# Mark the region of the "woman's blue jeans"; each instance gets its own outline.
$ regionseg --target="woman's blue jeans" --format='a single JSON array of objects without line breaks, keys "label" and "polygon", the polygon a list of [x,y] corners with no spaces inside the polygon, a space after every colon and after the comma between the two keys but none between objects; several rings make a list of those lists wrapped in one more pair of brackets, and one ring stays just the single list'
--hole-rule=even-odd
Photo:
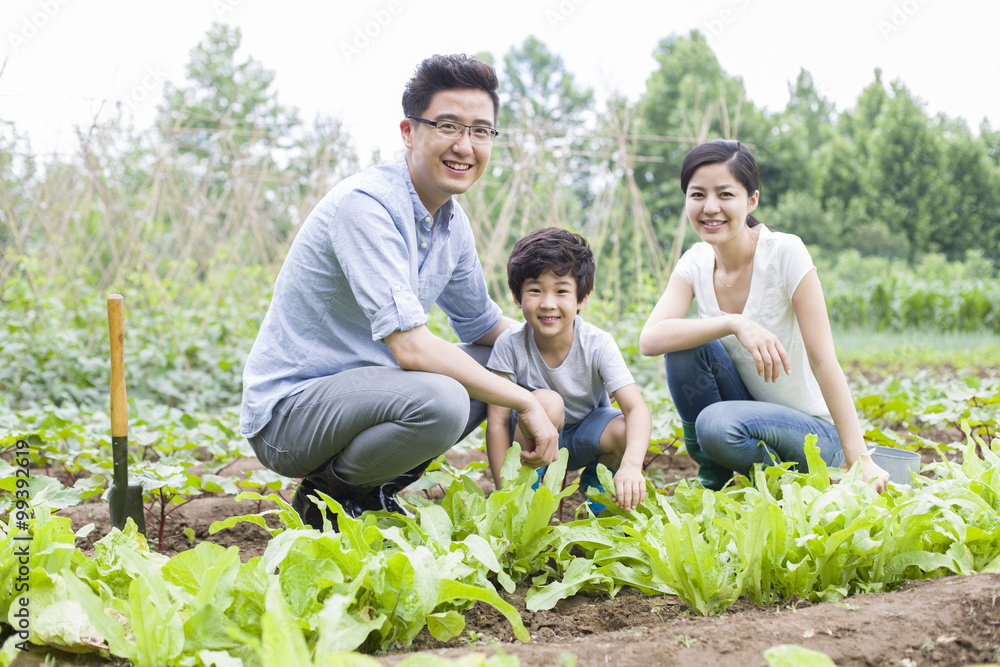
[{"label": "woman's blue jeans", "polygon": [[795,462],[798,470],[807,471],[804,449],[805,436],[815,433],[822,458],[828,465],[839,466],[844,458],[839,436],[835,426],[825,420],[785,406],[754,400],[739,375],[730,357],[718,339],[691,349],[668,353],[665,357],[667,381],[676,408],[682,421],[694,424],[698,443],[708,457],[725,468],[748,475],[754,463],[772,464],[782,462]]}]

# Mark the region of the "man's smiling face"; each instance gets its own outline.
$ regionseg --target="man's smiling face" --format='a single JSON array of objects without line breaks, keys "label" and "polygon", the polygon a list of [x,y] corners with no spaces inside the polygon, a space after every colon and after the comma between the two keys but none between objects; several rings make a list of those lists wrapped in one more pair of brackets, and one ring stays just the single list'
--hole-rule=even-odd
[{"label": "man's smiling face", "polygon": [[[440,135],[436,128],[412,119],[405,119],[400,124],[404,144],[407,149],[407,161],[414,187],[423,204],[433,215],[452,195],[464,193],[482,174],[488,163],[492,147],[492,143],[473,143],[467,130],[457,139],[449,139]],[[431,121],[452,120],[465,124],[493,127],[495,111],[491,97],[487,92],[477,89],[458,88],[438,91],[433,97],[430,104],[421,116]]]}]

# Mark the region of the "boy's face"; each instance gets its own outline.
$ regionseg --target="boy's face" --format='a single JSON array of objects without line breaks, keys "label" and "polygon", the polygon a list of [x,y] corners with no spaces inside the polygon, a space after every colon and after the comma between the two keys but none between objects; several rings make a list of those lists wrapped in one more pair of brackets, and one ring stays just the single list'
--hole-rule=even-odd
[{"label": "boy's face", "polygon": [[520,299],[515,294],[515,302],[521,310],[528,325],[532,327],[536,337],[572,341],[574,320],[577,313],[587,303],[587,298],[578,301],[576,281],[572,275],[558,276],[551,271],[546,271],[536,278],[526,280],[522,285]]}]

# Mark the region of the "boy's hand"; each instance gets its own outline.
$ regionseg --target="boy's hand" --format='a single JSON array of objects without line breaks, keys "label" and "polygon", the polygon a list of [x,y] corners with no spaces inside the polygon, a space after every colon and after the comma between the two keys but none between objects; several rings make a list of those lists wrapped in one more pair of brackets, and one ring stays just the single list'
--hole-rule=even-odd
[{"label": "boy's hand", "polygon": [[627,467],[622,467],[615,474],[613,479],[615,484],[616,499],[620,507],[625,510],[635,509],[646,497],[646,483],[641,468]]}]

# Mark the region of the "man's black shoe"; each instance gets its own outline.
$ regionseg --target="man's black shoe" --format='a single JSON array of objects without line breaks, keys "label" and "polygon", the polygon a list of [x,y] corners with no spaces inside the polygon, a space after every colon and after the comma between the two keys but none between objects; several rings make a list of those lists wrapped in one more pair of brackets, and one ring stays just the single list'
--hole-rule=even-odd
[{"label": "man's black shoe", "polygon": [[389,484],[385,484],[373,489],[369,497],[372,501],[378,505],[378,508],[412,518],[415,514],[404,506],[400,501],[395,492],[395,488]]},{"label": "man's black shoe", "polygon": [[[292,507],[307,526],[321,530],[323,527],[323,514],[319,507],[307,497],[316,488],[305,479],[300,484],[293,495],[291,502]],[[330,513],[328,513],[334,526],[336,526],[336,518]]]},{"label": "man's black shoe", "polygon": [[400,501],[397,494],[402,490],[417,481],[432,461],[429,460],[377,487],[372,495],[382,509],[409,517],[413,517],[414,513],[405,507]]},{"label": "man's black shoe", "polygon": [[337,530],[336,514],[327,509],[321,510],[319,506],[308,497],[311,495],[319,499],[318,490],[334,499],[341,505],[344,513],[352,518],[358,518],[366,510],[382,509],[369,499],[369,495],[378,490],[352,486],[341,479],[328,467],[321,472],[314,472],[303,479],[292,498],[292,506],[305,524],[318,530],[323,530],[323,516],[324,510],[334,529]]},{"label": "man's black shoe", "polygon": [[[309,496],[314,496],[319,500],[318,489],[333,497],[326,489],[321,489],[309,478],[305,478],[294,493],[291,504],[293,509],[298,513],[304,524],[318,530],[323,530],[323,517],[324,513],[332,525],[333,530],[337,532],[337,515],[327,509],[322,510]],[[346,499],[337,499],[341,504],[344,513],[353,518],[358,518],[365,509],[357,507],[356,503]]]},{"label": "man's black shoe", "polygon": [[[306,525],[319,530],[323,530],[323,511],[307,496],[312,495],[319,497],[316,491],[321,491],[338,501],[348,517],[357,518],[365,511],[374,511],[383,510],[411,517],[415,515],[398,500],[397,493],[417,480],[430,462],[429,461],[388,482],[373,488],[356,487],[346,483],[328,466],[320,472],[316,472],[306,477],[295,491],[291,504]],[[333,525],[333,529],[337,530],[336,514],[326,509],[327,517]]]}]

